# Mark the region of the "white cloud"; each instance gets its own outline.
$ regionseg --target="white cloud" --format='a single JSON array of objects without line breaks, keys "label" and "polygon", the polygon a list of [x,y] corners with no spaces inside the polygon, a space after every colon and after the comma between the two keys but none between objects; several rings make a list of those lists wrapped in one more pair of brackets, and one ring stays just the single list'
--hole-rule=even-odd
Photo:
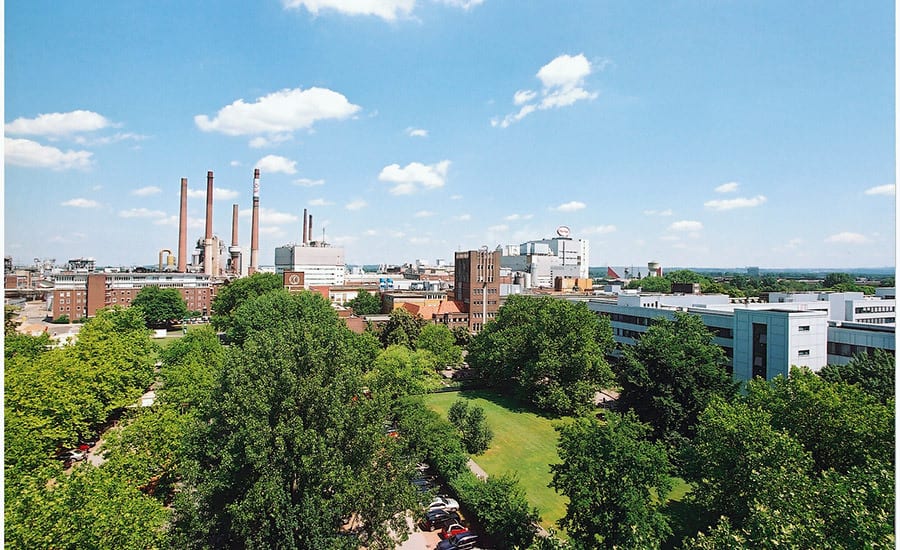
[{"label": "white cloud", "polygon": [[233,136],[263,134],[269,134],[271,139],[275,136],[282,136],[297,130],[310,128],[317,121],[331,119],[344,119],[358,112],[360,107],[351,103],[341,94],[328,89],[315,87],[305,90],[299,88],[281,90],[257,99],[255,103],[246,103],[243,99],[239,99],[219,110],[213,120],[205,115],[196,115],[194,119],[197,126],[204,131],[214,131]]},{"label": "white cloud", "polygon": [[90,138],[82,136],[77,136],[73,139],[78,144],[84,146],[107,145],[124,141],[144,141],[148,136],[132,133],[117,133],[111,136],[95,137]]},{"label": "white cloud", "polygon": [[586,235],[599,234],[605,234],[612,233],[617,231],[616,225],[600,225],[598,226],[594,226],[586,227],[582,229],[581,233]]},{"label": "white cloud", "polygon": [[538,94],[532,90],[520,90],[515,93],[513,99],[514,105],[519,106],[530,102],[536,98]]},{"label": "white cloud", "polygon": [[257,149],[272,146],[292,139],[292,135],[288,134],[275,134],[267,137],[258,136],[250,140],[248,144],[251,148],[255,148]]},{"label": "white cloud", "polygon": [[91,187],[92,191],[98,191],[102,190],[103,186],[98,184]]},{"label": "white cloud", "polygon": [[372,229],[368,229],[363,232],[363,234],[366,236],[377,236],[378,234],[378,232],[376,230]]},{"label": "white cloud", "polygon": [[484,0],[440,0],[441,3],[451,6],[461,8],[467,10],[475,6],[482,4]]},{"label": "white cloud", "polygon": [[455,194],[450,196],[450,200],[460,200],[464,197],[463,196],[459,194]]},{"label": "white cloud", "polygon": [[656,216],[665,217],[674,215],[672,209],[667,209],[665,210],[659,210],[661,211],[653,210],[644,210],[643,213],[649,216]]},{"label": "white cloud", "polygon": [[407,135],[411,137],[428,137],[428,131],[424,129],[414,128],[411,127],[406,129]]},{"label": "white cloud", "polygon": [[803,239],[799,238],[792,238],[787,242],[786,247],[790,249],[794,249],[799,247],[799,246],[803,244]]},{"label": "white cloud", "polygon": [[[259,218],[261,226],[265,224],[270,226],[275,225],[281,225],[299,222],[299,217],[293,214],[280,212],[275,210],[260,206],[259,211]],[[239,217],[244,218],[252,216],[252,209],[248,208],[239,211]]]},{"label": "white cloud", "polygon": [[242,166],[242,164],[241,162],[236,160],[232,160],[229,164],[233,167],[237,167]]},{"label": "white cloud", "polygon": [[81,208],[95,208],[100,206],[100,203],[94,200],[82,198],[74,198],[64,202],[60,204],[63,206],[67,206]]},{"label": "white cloud", "polygon": [[293,181],[294,184],[303,187],[312,187],[317,186],[324,185],[325,181],[324,179],[317,179],[315,180],[307,178],[301,178]]},{"label": "white cloud", "polygon": [[314,198],[316,199],[312,199],[307,203],[311,206],[328,206],[333,204],[334,203],[330,202],[323,198]]},{"label": "white cloud", "polygon": [[528,220],[533,218],[533,214],[512,214],[503,218],[507,221],[511,221]]},{"label": "white cloud", "polygon": [[424,218],[434,216],[435,213],[431,211],[426,210],[417,211],[414,215],[415,218]]},{"label": "white cloud", "polygon": [[718,186],[714,190],[715,192],[720,193],[729,193],[736,192],[739,186],[739,182],[729,182]]},{"label": "white cloud", "polygon": [[562,204],[552,209],[561,212],[572,212],[580,210],[586,208],[586,204],[582,202],[578,201],[570,201],[570,202]]},{"label": "white cloud", "polygon": [[509,226],[504,224],[499,224],[497,225],[489,226],[487,231],[496,232],[504,232],[509,230]]},{"label": "white cloud", "polygon": [[540,94],[540,101],[534,102],[538,97],[538,93],[531,90],[518,90],[513,97],[513,104],[520,107],[519,111],[508,115],[501,119],[495,118],[491,120],[492,126],[499,126],[505,128],[538,110],[545,110],[569,106],[580,100],[592,100],[598,97],[598,93],[589,91],[584,88],[584,80],[593,70],[591,63],[582,53],[574,56],[564,54],[555,58],[545,65],[537,72],[536,77],[543,83],[543,88]]},{"label": "white cloud", "polygon": [[93,153],[86,151],[68,151],[64,152],[54,147],[42,145],[31,140],[23,139],[5,138],[5,160],[7,164],[26,167],[49,168],[53,170],[78,169],[89,167],[92,163],[91,158]]},{"label": "white cloud", "polygon": [[134,208],[127,210],[120,211],[118,215],[124,218],[164,218],[166,215],[165,211],[151,210],[142,207],[140,208]]},{"label": "white cloud", "polygon": [[450,164],[450,160],[444,160],[435,164],[427,165],[417,162],[413,162],[402,168],[397,163],[384,167],[378,176],[379,180],[397,184],[389,191],[395,195],[411,194],[417,190],[417,183],[426,189],[438,188],[444,186]]},{"label": "white cloud", "polygon": [[408,243],[415,245],[421,245],[430,243],[433,240],[429,237],[425,236],[413,236],[408,239]]},{"label": "white cloud", "polygon": [[461,215],[455,216],[454,215],[453,220],[458,221],[470,221],[473,217],[469,214],[463,214]]},{"label": "white cloud", "polygon": [[891,196],[895,195],[895,184],[887,184],[870,188],[865,191],[865,195],[887,195]]},{"label": "white cloud", "polygon": [[345,205],[346,210],[357,211],[367,206],[367,203],[363,200],[355,200]]},{"label": "white cloud", "polygon": [[669,227],[669,229],[675,231],[694,232],[702,230],[703,226],[701,222],[697,221],[682,220],[672,223]]},{"label": "white cloud", "polygon": [[[152,223],[155,225],[167,226],[174,227],[178,227],[180,219],[178,215],[171,215],[157,220]],[[197,229],[205,226],[205,220],[202,218],[193,218],[188,216],[187,227],[190,229]]]},{"label": "white cloud", "polygon": [[143,197],[158,194],[162,192],[162,189],[156,186],[146,186],[132,191],[130,194]]},{"label": "white cloud", "polygon": [[721,200],[711,200],[704,203],[704,206],[711,209],[721,211],[730,210],[738,208],[744,208],[755,207],[764,204],[767,200],[765,196],[759,195],[752,198],[740,198]]},{"label": "white cloud", "polygon": [[268,174],[273,173],[296,174],[296,162],[281,156],[273,155],[267,155],[259,160],[256,164],[256,167],[260,169],[261,173]]},{"label": "white cloud", "polygon": [[[239,197],[239,192],[237,191],[223,188],[215,187],[213,189],[213,199],[217,201],[220,200],[229,200]],[[188,189],[187,194],[188,198],[195,199],[199,198],[206,199],[206,191],[204,187],[203,189]]]},{"label": "white cloud", "polygon": [[823,241],[827,243],[850,244],[864,244],[869,242],[868,238],[862,234],[850,232],[843,232],[829,236]]},{"label": "white cloud", "polygon": [[320,10],[333,10],[348,15],[367,15],[379,17],[388,21],[394,21],[399,16],[409,15],[415,6],[416,0],[283,0],[283,4],[286,9],[295,9],[304,8],[314,15],[318,15]]},{"label": "white cloud", "polygon": [[55,113],[41,114],[32,119],[18,118],[12,122],[5,125],[6,134],[19,135],[61,136],[77,133],[94,131],[112,126],[111,122],[101,115],[91,111],[77,110],[66,113]]},{"label": "white cloud", "polygon": [[282,237],[286,235],[285,231],[281,228],[276,226],[266,226],[260,225],[259,230],[259,234],[275,237]]}]

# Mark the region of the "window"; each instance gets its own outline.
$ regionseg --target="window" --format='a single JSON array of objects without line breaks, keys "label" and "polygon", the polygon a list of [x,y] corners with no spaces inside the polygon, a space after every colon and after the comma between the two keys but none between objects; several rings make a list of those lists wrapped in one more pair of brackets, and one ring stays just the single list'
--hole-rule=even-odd
[{"label": "window", "polygon": [[810,350],[806,349],[804,350],[800,350],[798,351],[798,355],[802,357],[809,356],[810,354]]},{"label": "window", "polygon": [[803,326],[799,326],[798,328],[800,332],[806,332],[810,331],[810,326],[808,325],[801,325]]}]

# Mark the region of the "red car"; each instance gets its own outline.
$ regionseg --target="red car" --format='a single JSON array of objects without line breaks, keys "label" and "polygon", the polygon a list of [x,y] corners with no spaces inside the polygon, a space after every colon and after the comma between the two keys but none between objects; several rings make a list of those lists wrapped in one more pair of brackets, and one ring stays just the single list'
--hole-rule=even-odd
[{"label": "red car", "polygon": [[464,527],[459,523],[452,523],[443,527],[443,528],[439,534],[440,538],[445,540],[453,536],[458,534],[467,532],[468,528]]}]

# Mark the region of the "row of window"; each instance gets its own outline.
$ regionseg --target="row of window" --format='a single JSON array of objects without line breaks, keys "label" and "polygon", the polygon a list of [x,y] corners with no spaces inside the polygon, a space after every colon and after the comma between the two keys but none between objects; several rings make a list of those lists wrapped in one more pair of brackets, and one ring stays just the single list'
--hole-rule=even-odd
[{"label": "row of window", "polygon": [[852,357],[859,353],[864,353],[870,356],[872,356],[878,348],[874,348],[866,346],[834,342],[827,342],[827,351],[829,355],[836,355],[844,357]]},{"label": "row of window", "polygon": [[870,313],[895,312],[895,306],[865,306],[863,307],[855,307],[855,314]]}]

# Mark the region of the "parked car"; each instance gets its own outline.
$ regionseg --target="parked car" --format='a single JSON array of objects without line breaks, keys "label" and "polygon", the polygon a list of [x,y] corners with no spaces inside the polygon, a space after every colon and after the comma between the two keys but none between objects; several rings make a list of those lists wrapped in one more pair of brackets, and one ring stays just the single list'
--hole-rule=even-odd
[{"label": "parked car", "polygon": [[75,449],[66,451],[56,456],[56,458],[68,462],[72,462],[84,460],[86,456],[85,452]]},{"label": "parked car", "polygon": [[457,522],[445,524],[438,536],[442,539],[448,539],[456,535],[461,533],[468,532],[468,528],[465,527]]},{"label": "parked car", "polygon": [[473,533],[465,532],[453,536],[446,540],[440,541],[437,547],[437,550],[467,550],[473,548],[478,541],[478,536]]},{"label": "parked car", "polygon": [[441,509],[449,512],[458,510],[459,508],[458,502],[454,499],[441,495],[435,497],[432,501],[425,506],[425,510],[437,509]]},{"label": "parked car", "polygon": [[452,523],[461,523],[461,518],[457,512],[450,512],[439,509],[426,511],[423,523],[424,529],[430,531],[435,530]]},{"label": "parked car", "polygon": [[419,491],[421,493],[426,493],[435,489],[434,483],[430,480],[422,478],[414,478],[411,482]]}]

